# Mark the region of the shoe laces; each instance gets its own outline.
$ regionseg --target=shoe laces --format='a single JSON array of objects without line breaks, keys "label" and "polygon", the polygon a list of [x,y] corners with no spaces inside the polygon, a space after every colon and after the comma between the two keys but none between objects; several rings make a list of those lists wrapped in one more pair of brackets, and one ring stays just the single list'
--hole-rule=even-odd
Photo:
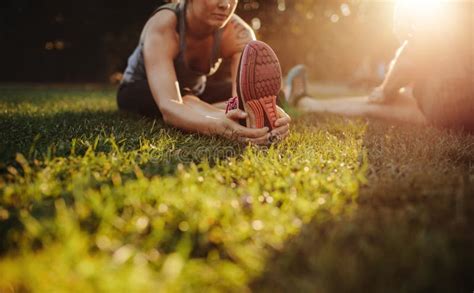
[{"label": "shoe laces", "polygon": [[230,98],[227,103],[226,108],[226,114],[231,111],[239,108],[239,100],[237,96]]}]

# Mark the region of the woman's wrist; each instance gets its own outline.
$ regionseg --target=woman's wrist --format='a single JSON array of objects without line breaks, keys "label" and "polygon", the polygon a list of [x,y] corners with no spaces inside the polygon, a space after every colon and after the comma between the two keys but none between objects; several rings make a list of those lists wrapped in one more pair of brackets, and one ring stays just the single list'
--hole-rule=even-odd
[{"label": "woman's wrist", "polygon": [[218,113],[214,113],[211,115],[206,116],[207,122],[206,120],[205,126],[206,124],[206,134],[211,135],[221,135],[222,131],[223,119],[225,119],[225,115],[221,115]]}]

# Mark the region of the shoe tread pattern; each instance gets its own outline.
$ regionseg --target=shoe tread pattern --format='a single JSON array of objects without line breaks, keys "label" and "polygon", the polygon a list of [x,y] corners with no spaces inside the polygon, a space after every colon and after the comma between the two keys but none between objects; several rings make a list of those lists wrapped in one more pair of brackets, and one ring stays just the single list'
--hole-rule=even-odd
[{"label": "shoe tread pattern", "polygon": [[[277,56],[271,48],[263,42],[253,41],[248,44],[244,50],[242,58],[240,73],[240,90],[243,100],[255,114],[256,120],[265,120],[264,124],[272,129],[274,128],[274,123],[277,118],[276,107],[276,97],[280,91],[282,78],[281,69]],[[259,108],[253,101],[251,107],[249,103],[254,100],[261,104]],[[261,119],[257,117],[264,114],[267,116]]]}]

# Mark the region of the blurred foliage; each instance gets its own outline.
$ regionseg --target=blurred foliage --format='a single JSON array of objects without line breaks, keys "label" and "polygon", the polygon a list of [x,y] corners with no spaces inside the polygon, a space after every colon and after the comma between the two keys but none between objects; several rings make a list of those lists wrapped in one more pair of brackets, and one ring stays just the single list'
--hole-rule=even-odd
[{"label": "blurred foliage", "polygon": [[[10,56],[4,62],[4,69],[0,73],[0,79],[7,81],[107,81],[112,73],[124,70],[127,59],[136,45],[142,27],[154,8],[165,2],[155,0],[99,2],[90,0],[71,3],[55,0],[7,0],[2,2],[0,37],[4,45],[0,47],[1,56]],[[345,1],[325,0],[240,0],[237,13],[251,24],[260,21],[260,27],[257,31],[258,37],[272,45],[280,57],[284,70],[298,63],[308,64],[312,78],[321,79],[350,79],[355,70],[367,59],[374,66],[378,63],[387,61],[393,54],[396,42],[391,29],[392,21],[393,3],[388,1],[349,0]]]},{"label": "blurred foliage", "polygon": [[364,60],[368,60],[372,69],[380,63],[387,63],[392,56],[397,43],[392,32],[393,1],[375,1],[353,0],[349,1],[319,0],[286,1],[282,0],[267,1],[243,0],[240,4],[239,12],[251,25],[253,17],[261,19],[261,29],[257,31],[259,37],[272,45],[280,58],[285,70],[299,63],[307,64],[312,79],[351,80],[355,71],[363,64]]}]

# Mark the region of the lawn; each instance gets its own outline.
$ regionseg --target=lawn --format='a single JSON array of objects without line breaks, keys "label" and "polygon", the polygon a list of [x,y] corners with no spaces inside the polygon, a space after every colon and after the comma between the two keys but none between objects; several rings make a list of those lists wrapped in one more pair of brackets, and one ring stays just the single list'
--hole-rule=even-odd
[{"label": "lawn", "polygon": [[195,291],[352,292],[473,292],[474,283],[474,137],[461,132],[340,117],[297,114],[292,125],[292,134],[286,141],[268,148],[239,145],[219,138],[187,134],[153,121],[117,112],[113,89],[93,86],[34,86],[2,85],[0,91],[0,292],[98,291],[103,292]]}]

